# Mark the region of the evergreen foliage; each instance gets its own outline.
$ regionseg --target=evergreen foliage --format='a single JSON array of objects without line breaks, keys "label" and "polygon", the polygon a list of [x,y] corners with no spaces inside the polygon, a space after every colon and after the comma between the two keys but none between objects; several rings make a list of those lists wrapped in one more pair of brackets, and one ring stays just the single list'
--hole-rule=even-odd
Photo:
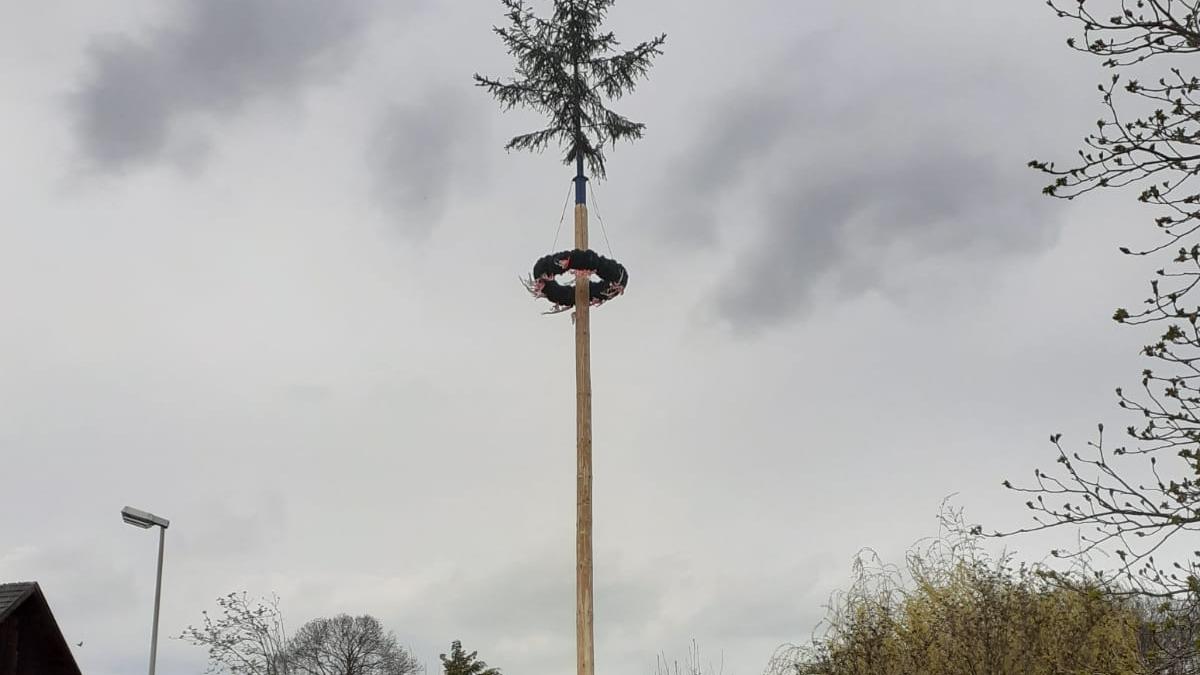
[{"label": "evergreen foliage", "polygon": [[667,35],[663,34],[625,51],[618,51],[619,43],[614,34],[600,29],[614,0],[555,0],[550,19],[539,17],[521,0],[500,0],[507,10],[508,26],[493,28],[516,60],[516,77],[503,80],[474,74],[476,84],[487,89],[506,110],[521,105],[545,114],[549,119],[546,128],[511,138],[505,149],[540,151],[554,142],[567,147],[564,164],[583,160],[594,175],[605,177],[603,145],[642,138],[644,126],[611,110],[606,103],[632,91],[637,81],[646,75],[654,57],[660,54]]},{"label": "evergreen foliage", "polygon": [[440,653],[439,657],[442,663],[444,675],[500,675],[500,669],[489,667],[486,662],[477,659],[478,651],[465,652],[459,640],[454,640],[451,645],[450,655]]}]

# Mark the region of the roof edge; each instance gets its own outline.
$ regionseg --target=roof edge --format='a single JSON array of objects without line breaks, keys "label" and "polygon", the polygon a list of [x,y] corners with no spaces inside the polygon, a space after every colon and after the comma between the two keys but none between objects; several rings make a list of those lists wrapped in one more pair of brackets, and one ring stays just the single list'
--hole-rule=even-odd
[{"label": "roof edge", "polygon": [[17,582],[0,584],[0,590],[15,588],[20,588],[21,592],[16,598],[5,607],[0,607],[0,620],[4,619],[19,607],[32,596],[36,593],[40,593],[40,587],[37,582]]}]

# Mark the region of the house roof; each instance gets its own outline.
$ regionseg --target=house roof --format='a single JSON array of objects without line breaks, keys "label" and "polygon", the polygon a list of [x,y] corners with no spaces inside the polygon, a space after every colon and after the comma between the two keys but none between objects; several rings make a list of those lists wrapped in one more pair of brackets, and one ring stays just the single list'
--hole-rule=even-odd
[{"label": "house roof", "polygon": [[15,615],[22,617],[15,627],[24,635],[27,631],[36,647],[18,653],[17,672],[35,672],[47,675],[79,675],[80,671],[76,662],[39,585],[35,582],[0,583],[0,627]]},{"label": "house roof", "polygon": [[10,583],[0,584],[0,620],[2,620],[9,614],[22,604],[26,599],[35,593],[38,589],[36,582],[20,582],[18,583]]}]

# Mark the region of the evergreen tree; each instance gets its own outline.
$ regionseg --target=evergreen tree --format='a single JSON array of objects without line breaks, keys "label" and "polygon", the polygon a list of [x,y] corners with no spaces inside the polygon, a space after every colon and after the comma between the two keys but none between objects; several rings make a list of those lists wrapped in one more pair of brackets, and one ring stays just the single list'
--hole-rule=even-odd
[{"label": "evergreen tree", "polygon": [[477,659],[477,651],[466,653],[458,639],[452,642],[450,655],[440,654],[439,657],[442,662],[444,675],[500,675],[500,669],[489,667],[486,662]]},{"label": "evergreen tree", "polygon": [[540,151],[555,141],[567,147],[564,163],[575,162],[581,176],[584,161],[594,175],[605,177],[603,146],[606,142],[615,145],[617,140],[633,140],[642,137],[644,126],[607,108],[606,99],[614,100],[631,91],[637,80],[646,74],[654,57],[660,54],[667,35],[662,34],[629,50],[617,51],[619,43],[613,33],[601,31],[601,25],[614,0],[555,0],[551,19],[537,17],[523,0],[500,0],[506,8],[510,26],[493,28],[516,59],[516,77],[504,81],[475,74],[476,85],[484,87],[507,109],[517,106],[527,107],[548,115],[549,121],[544,129],[514,137],[505,147],[511,149]]}]

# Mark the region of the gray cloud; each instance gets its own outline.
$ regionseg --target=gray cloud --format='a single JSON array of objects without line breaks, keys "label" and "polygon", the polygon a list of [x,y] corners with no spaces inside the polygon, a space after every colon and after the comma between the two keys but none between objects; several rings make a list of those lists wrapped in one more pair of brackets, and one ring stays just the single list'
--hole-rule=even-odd
[{"label": "gray cloud", "polygon": [[792,186],[766,191],[761,202],[763,235],[754,248],[742,255],[719,294],[719,307],[725,316],[741,324],[768,323],[775,317],[806,310],[820,292],[839,298],[888,287],[890,271],[920,261],[943,258],[942,269],[959,271],[950,263],[957,258],[980,263],[1031,250],[1051,240],[1054,231],[1035,190],[1011,170],[953,147],[941,147],[930,155],[912,154],[881,148],[871,162],[852,166],[812,163],[794,173],[806,178]]},{"label": "gray cloud", "polygon": [[[942,270],[959,272],[958,261],[985,262],[1039,249],[1055,239],[1060,225],[1052,220],[1053,205],[1039,195],[1040,177],[1023,166],[1034,149],[1003,141],[1020,132],[1037,106],[1016,76],[982,78],[965,75],[962,69],[898,55],[884,67],[867,69],[843,43],[820,36],[803,41],[803,52],[820,54],[827,70],[846,74],[841,79],[813,70],[786,72],[784,68],[769,68],[773,78],[737,87],[718,98],[709,121],[698,128],[688,155],[677,158],[666,189],[673,209],[660,234],[688,245],[740,245],[744,247],[716,291],[718,313],[742,330],[767,326],[809,309],[818,297],[843,299],[871,291],[891,292],[896,275],[916,263],[936,261]],[[724,207],[732,202],[741,207],[735,212]],[[793,52],[782,62],[796,62]]]},{"label": "gray cloud", "polygon": [[475,181],[479,176],[481,126],[485,120],[481,104],[488,102],[484,96],[466,97],[469,92],[443,87],[425,91],[418,101],[395,105],[384,115],[371,139],[368,154],[373,184],[373,195],[379,204],[401,220],[401,229],[412,236],[421,237],[428,235],[445,205],[453,180],[465,184]]},{"label": "gray cloud", "polygon": [[250,101],[263,96],[289,97],[307,83],[338,73],[355,36],[366,26],[366,3],[330,3],[313,0],[186,0],[176,23],[139,40],[116,38],[92,43],[92,72],[74,98],[76,129],[85,154],[99,165],[116,168],[158,158],[172,149],[177,124],[235,114]]},{"label": "gray cloud", "polygon": [[52,579],[54,588],[48,600],[54,605],[70,605],[76,615],[84,617],[112,615],[126,611],[128,597],[136,595],[138,578],[136,572],[121,561],[112,561],[89,555],[88,551],[98,543],[94,540],[85,543],[75,542],[57,542],[52,545],[19,549],[0,555],[0,577],[8,581],[19,581]]}]

